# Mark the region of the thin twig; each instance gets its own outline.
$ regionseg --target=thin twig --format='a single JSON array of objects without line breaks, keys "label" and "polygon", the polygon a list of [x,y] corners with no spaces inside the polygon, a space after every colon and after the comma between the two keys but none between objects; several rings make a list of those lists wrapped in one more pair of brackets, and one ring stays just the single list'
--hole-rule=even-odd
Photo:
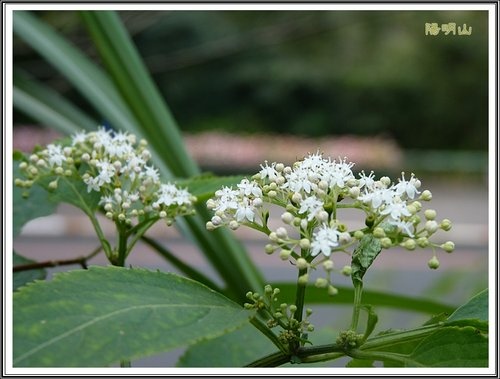
[{"label": "thin twig", "polygon": [[79,257],[70,259],[62,260],[52,260],[48,261],[31,263],[18,265],[13,267],[13,272],[17,272],[31,270],[68,265],[77,264],[81,264],[82,268],[87,269],[87,261],[95,256],[102,250],[102,246],[99,246],[87,256]]}]

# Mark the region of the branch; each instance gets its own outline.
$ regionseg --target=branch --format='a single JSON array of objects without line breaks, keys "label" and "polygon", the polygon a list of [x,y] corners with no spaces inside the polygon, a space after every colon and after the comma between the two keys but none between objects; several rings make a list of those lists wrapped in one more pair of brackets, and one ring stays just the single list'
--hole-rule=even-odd
[{"label": "branch", "polygon": [[95,256],[102,250],[102,246],[98,246],[93,252],[86,256],[69,259],[63,260],[52,260],[48,261],[31,263],[18,265],[13,267],[13,272],[17,272],[31,270],[40,269],[50,267],[54,267],[66,265],[81,264],[82,268],[87,269],[87,261]]}]

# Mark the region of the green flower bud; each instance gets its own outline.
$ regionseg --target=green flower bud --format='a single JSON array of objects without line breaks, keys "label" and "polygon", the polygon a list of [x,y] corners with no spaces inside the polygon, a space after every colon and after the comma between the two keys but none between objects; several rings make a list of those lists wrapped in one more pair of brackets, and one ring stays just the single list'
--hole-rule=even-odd
[{"label": "green flower bud", "polygon": [[379,181],[385,186],[387,187],[390,186],[391,182],[391,179],[389,177],[385,176],[381,177]]},{"label": "green flower bud", "polygon": [[428,267],[432,269],[437,269],[439,266],[439,262],[436,256],[433,256],[428,262]]},{"label": "green flower bud", "polygon": [[415,207],[417,210],[417,212],[421,210],[422,206],[422,204],[418,201],[414,201],[411,205]]},{"label": "green flower bud", "polygon": [[352,273],[352,267],[347,265],[345,266],[344,266],[342,270],[342,274],[346,276],[350,276]]},{"label": "green flower bud", "polygon": [[291,313],[295,313],[297,310],[297,309],[296,305],[292,304],[289,308]]},{"label": "green flower bud", "polygon": [[307,326],[307,331],[309,332],[313,332],[314,330],[314,325],[311,324]]},{"label": "green flower bud", "polygon": [[290,255],[291,255],[291,251],[286,249],[282,249],[280,252],[280,259],[284,260],[284,261],[289,259]]},{"label": "green flower bud", "polygon": [[358,239],[359,240],[364,236],[364,232],[360,230],[358,230],[354,232],[354,238]]},{"label": "green flower bud", "polygon": [[449,231],[450,230],[452,226],[452,222],[448,219],[443,219],[440,224],[440,228],[445,231]]},{"label": "green flower bud", "polygon": [[313,313],[312,309],[308,308],[306,310],[306,316],[308,317]]},{"label": "green flower bud", "polygon": [[236,230],[238,229],[240,225],[237,221],[233,220],[229,222],[229,228],[232,230]]},{"label": "green flower bud", "polygon": [[386,249],[387,249],[393,246],[392,241],[390,238],[386,237],[380,239],[381,246]]},{"label": "green flower bud", "polygon": [[328,261],[323,262],[323,267],[325,271],[330,272],[334,267],[334,262],[330,260],[326,260]]},{"label": "green flower bud", "polygon": [[303,258],[298,258],[296,262],[296,265],[299,270],[307,269],[309,265],[307,261]]},{"label": "green flower bud", "polygon": [[267,194],[268,197],[271,198],[275,198],[277,196],[277,192],[273,190],[270,190]]},{"label": "green flower bud", "polygon": [[51,181],[48,186],[50,190],[56,190],[58,186],[58,181],[56,180],[52,181]]},{"label": "green flower bud", "polygon": [[416,240],[418,241],[416,241],[419,247],[424,248],[428,246],[429,245],[429,241],[427,237],[421,237]]},{"label": "green flower bud", "polygon": [[402,246],[408,250],[412,251],[413,249],[414,251],[417,245],[414,239],[407,239],[407,240],[403,242]]},{"label": "green flower bud", "polygon": [[427,232],[431,234],[436,232],[437,231],[439,226],[435,220],[429,220],[425,223],[425,227],[424,227]]},{"label": "green flower bud", "polygon": [[455,244],[452,241],[448,241],[441,245],[441,248],[445,251],[449,253],[453,252],[455,248]]},{"label": "green flower bud", "polygon": [[427,209],[424,213],[425,218],[428,220],[433,220],[435,219],[437,214],[435,210],[431,209]]},{"label": "green flower bud", "polygon": [[326,288],[328,285],[328,281],[324,278],[317,278],[314,285],[318,288]]},{"label": "green flower bud", "polygon": [[292,200],[293,203],[297,204],[301,202],[302,200],[302,195],[301,197],[300,193],[295,192],[292,196],[291,200]]},{"label": "green flower bud", "polygon": [[418,211],[416,207],[412,204],[411,204],[407,206],[407,210],[413,215],[417,213]]},{"label": "green flower bud", "polygon": [[384,229],[380,227],[376,227],[373,231],[373,236],[376,238],[382,238],[386,236],[385,233]]},{"label": "green flower bud", "polygon": [[264,288],[264,292],[267,294],[271,294],[273,291],[272,286],[268,284],[268,286],[267,284]]},{"label": "green flower bud", "polygon": [[210,221],[209,220],[206,224],[206,228],[208,231],[212,231],[216,229],[215,225]]},{"label": "green flower bud", "polygon": [[430,201],[432,198],[432,193],[428,190],[424,190],[421,195],[420,198],[422,200],[426,201]]},{"label": "green flower bud", "polygon": [[298,279],[298,284],[302,286],[304,286],[308,283],[309,275],[307,274],[303,274],[305,275],[301,275]]},{"label": "green flower bud", "polygon": [[285,239],[288,238],[287,230],[283,227],[279,227],[276,231],[276,236],[281,239]]},{"label": "green flower bud", "polygon": [[304,238],[300,240],[299,245],[301,248],[302,249],[306,250],[310,249],[311,245],[310,239]]},{"label": "green flower bud", "polygon": [[336,296],[334,295],[338,294],[338,289],[331,285],[328,288],[328,295],[332,296]]},{"label": "green flower bud", "polygon": [[290,212],[286,212],[281,215],[281,220],[286,224],[291,224],[293,221],[294,217]]},{"label": "green flower bud", "polygon": [[275,250],[275,246],[271,244],[266,244],[265,246],[265,250],[266,254],[272,254]]}]

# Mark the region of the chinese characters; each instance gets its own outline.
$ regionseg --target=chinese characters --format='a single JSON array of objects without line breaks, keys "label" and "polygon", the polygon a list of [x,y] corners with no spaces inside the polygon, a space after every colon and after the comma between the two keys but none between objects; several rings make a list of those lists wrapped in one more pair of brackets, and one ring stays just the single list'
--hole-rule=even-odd
[{"label": "chinese characters", "polygon": [[457,24],[453,22],[443,24],[439,25],[438,23],[425,23],[425,35],[437,36],[440,32],[446,35],[471,35],[472,33],[472,26],[466,27],[468,26],[464,23],[461,27],[460,24],[457,28]]}]

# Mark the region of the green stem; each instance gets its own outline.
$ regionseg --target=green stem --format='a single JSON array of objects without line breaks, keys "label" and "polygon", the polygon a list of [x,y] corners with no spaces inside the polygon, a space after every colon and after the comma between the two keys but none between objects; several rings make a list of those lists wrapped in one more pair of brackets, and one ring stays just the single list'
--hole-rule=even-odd
[{"label": "green stem", "polygon": [[357,349],[352,349],[347,354],[353,358],[367,360],[372,360],[385,361],[390,360],[402,363],[406,366],[417,367],[423,367],[425,366],[409,358],[405,355],[396,353],[384,352],[372,352],[364,351]]},{"label": "green stem", "polygon": [[131,367],[131,361],[129,360],[120,360],[120,367]]},{"label": "green stem", "polygon": [[[133,247],[134,247],[138,240],[142,238],[142,237],[146,232],[158,219],[159,218],[154,218],[137,225],[132,229],[135,233],[133,237],[127,246],[126,257],[129,255]],[[131,230],[127,230],[127,237],[131,235]],[[138,227],[137,229],[135,228]]]},{"label": "green stem", "polygon": [[124,267],[125,265],[125,261],[127,254],[127,243],[128,235],[126,227],[126,225],[121,223],[117,222],[116,227],[117,225],[118,237],[118,255],[117,259],[112,262],[113,264],[117,266]]},{"label": "green stem", "polygon": [[[302,321],[303,315],[304,302],[306,287],[306,285],[304,284],[297,283],[297,287],[295,301],[295,305],[297,308],[296,313],[295,311],[294,317],[299,323]],[[307,273],[307,268],[303,269],[300,269],[298,274],[298,278],[299,278]]]},{"label": "green stem", "polygon": [[282,353],[283,352],[278,352],[266,356],[255,361],[245,366],[248,367],[276,367],[284,364],[289,362],[290,360],[290,355]]},{"label": "green stem", "polygon": [[354,331],[356,331],[358,325],[359,319],[361,300],[363,286],[362,282],[355,282],[354,285],[354,294],[353,311],[350,329]]}]

